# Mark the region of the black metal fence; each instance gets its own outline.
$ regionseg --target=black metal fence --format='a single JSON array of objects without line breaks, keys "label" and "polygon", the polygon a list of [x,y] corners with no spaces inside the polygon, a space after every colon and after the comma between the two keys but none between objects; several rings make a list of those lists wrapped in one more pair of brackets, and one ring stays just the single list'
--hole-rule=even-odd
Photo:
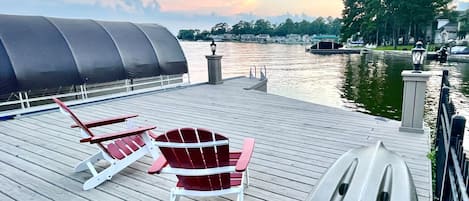
[{"label": "black metal fence", "polygon": [[436,180],[435,199],[442,201],[469,201],[468,193],[469,175],[469,160],[466,159],[466,154],[462,145],[463,141],[466,120],[463,116],[457,115],[456,110],[449,96],[450,90],[448,78],[448,70],[443,71],[443,72],[439,105],[436,129],[435,147],[436,151]]}]

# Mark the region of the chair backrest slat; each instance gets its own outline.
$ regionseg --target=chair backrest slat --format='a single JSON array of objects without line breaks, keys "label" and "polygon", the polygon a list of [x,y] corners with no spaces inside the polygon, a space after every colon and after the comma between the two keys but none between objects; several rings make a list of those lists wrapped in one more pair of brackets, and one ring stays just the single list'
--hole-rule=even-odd
[{"label": "chair backrest slat", "polygon": [[[87,134],[90,136],[88,137],[94,137],[94,135],[89,128],[86,127],[84,123],[79,120],[78,118],[63,102],[56,98],[52,98],[52,99],[55,103],[59,105],[60,109],[64,111],[69,114],[69,115],[75,123],[81,129]],[[107,148],[101,143],[96,143],[98,147],[99,147],[106,153],[111,156],[111,157],[120,159],[124,157],[122,154],[120,154],[118,150],[116,152],[114,149],[117,147],[113,147],[113,150],[115,151],[111,151]]]},{"label": "chair backrest slat", "polygon": [[[187,168],[202,169],[206,168],[206,165],[205,165],[203,156],[200,150],[200,148],[187,148],[188,156],[192,162],[192,167],[184,167]],[[202,176],[197,176],[193,177],[190,177],[194,179],[188,183],[192,183],[193,184],[188,184],[188,189],[201,190],[210,190],[211,185],[209,180],[205,178]],[[196,131],[193,129],[187,128],[183,128],[179,130],[182,135],[185,143],[195,143],[199,142]],[[195,185],[195,189],[194,187],[193,185]]]},{"label": "chair backrest slat", "polygon": [[69,114],[72,119],[79,127],[80,128],[84,130],[90,137],[93,137],[94,135],[78,118],[63,102],[56,98],[52,98],[55,103],[58,104],[61,109]]},{"label": "chair backrest slat", "polygon": [[[170,166],[174,168],[195,169],[199,169],[220,167],[229,166],[229,148],[228,144],[222,143],[222,145],[215,145],[211,147],[205,146],[201,148],[190,148],[170,147],[164,146],[159,148],[167,160]],[[160,142],[187,143],[211,142],[223,140],[229,140],[220,134],[216,134],[204,129],[183,128],[169,131],[165,134],[158,137],[155,141]],[[223,174],[218,174],[202,176],[185,176],[177,175],[178,178],[187,190],[198,190],[205,191],[225,189],[230,188],[230,173],[221,173]]]}]

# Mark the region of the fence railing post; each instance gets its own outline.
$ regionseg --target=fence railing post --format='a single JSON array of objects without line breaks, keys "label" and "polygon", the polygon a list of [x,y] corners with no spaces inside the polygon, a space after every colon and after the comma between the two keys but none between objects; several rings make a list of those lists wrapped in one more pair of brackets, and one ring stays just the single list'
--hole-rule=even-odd
[{"label": "fence railing post", "polygon": [[436,189],[435,187],[434,197],[441,201],[446,200],[460,200],[469,201],[468,192],[468,186],[469,182],[468,171],[469,163],[464,152],[463,144],[466,119],[460,115],[456,115],[456,110],[450,98],[450,90],[448,78],[448,70],[443,71],[441,86],[441,91],[439,99],[438,111],[435,140],[436,160]]},{"label": "fence railing post", "polygon": [[464,135],[466,120],[464,116],[458,115],[454,115],[452,118],[451,130],[450,145],[452,146],[456,146],[459,141],[464,139]]},{"label": "fence railing post", "polygon": [[440,95],[438,104],[437,117],[436,129],[434,145],[436,146],[438,145],[439,135],[441,132],[441,117],[440,119],[442,112],[442,104],[444,99],[448,99],[449,95],[449,91],[444,92],[443,88],[446,86],[446,82],[448,78],[448,70],[443,70],[443,71],[440,88]]}]

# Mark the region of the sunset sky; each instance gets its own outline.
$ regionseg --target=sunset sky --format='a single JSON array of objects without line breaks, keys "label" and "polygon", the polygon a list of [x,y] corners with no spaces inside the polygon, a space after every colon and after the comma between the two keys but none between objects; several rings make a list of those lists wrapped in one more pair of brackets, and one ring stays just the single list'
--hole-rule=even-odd
[{"label": "sunset sky", "polygon": [[[311,20],[315,17],[324,16],[340,17],[343,7],[342,0],[0,0],[0,13],[4,14],[37,15],[72,18],[89,18],[93,19],[159,23],[175,33],[182,28],[191,28],[208,29],[216,23],[221,22],[226,22],[231,25],[241,20],[254,20],[260,18],[264,18],[276,23],[283,22],[288,16],[295,21],[304,19]],[[461,7],[467,8],[469,0],[459,0],[455,3]]]}]

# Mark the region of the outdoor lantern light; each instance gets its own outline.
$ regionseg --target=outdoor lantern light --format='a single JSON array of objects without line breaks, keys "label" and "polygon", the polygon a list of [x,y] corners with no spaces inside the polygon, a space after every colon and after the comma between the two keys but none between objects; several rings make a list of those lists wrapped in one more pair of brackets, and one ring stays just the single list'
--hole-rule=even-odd
[{"label": "outdoor lantern light", "polygon": [[210,45],[212,53],[212,55],[215,55],[216,49],[216,45],[213,39],[212,38],[212,43]]},{"label": "outdoor lantern light", "polygon": [[420,71],[422,67],[424,60],[424,56],[425,50],[423,47],[423,43],[420,41],[419,40],[416,44],[416,47],[412,49],[412,58],[414,67],[414,71]]}]

